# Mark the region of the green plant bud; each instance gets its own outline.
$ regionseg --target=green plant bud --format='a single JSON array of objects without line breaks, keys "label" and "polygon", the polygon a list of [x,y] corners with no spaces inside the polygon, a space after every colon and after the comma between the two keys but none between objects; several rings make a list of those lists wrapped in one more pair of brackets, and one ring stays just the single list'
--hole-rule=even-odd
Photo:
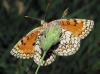
[{"label": "green plant bud", "polygon": [[43,33],[43,36],[41,36],[40,41],[40,45],[43,50],[46,51],[54,44],[55,44],[59,41],[61,32],[61,28],[59,24],[55,22],[53,23],[55,24],[51,24],[46,28],[45,29]]}]

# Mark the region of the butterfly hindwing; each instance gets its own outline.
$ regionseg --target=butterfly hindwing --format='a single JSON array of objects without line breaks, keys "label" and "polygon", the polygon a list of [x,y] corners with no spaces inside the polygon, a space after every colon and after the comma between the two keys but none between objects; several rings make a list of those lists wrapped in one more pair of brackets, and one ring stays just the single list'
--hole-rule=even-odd
[{"label": "butterfly hindwing", "polygon": [[73,55],[77,50],[78,52],[78,50],[80,46],[80,39],[69,31],[62,29],[62,34],[60,38],[60,43],[57,49],[54,50],[54,52],[56,55],[65,56]]}]

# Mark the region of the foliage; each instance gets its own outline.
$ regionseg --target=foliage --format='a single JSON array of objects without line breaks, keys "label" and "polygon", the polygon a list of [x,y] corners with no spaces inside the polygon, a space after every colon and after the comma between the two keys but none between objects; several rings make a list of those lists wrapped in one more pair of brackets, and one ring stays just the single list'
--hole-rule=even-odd
[{"label": "foliage", "polygon": [[[71,56],[63,57],[57,56],[57,59],[51,65],[43,67],[40,67],[39,73],[38,74],[79,74],[99,74],[100,70],[100,46],[98,46],[98,40],[100,36],[100,24],[99,26],[100,20],[100,6],[99,1],[95,0],[0,0],[0,41],[0,74],[25,74],[29,67],[33,61],[33,59],[26,60],[20,59],[14,57],[9,53],[10,51],[19,39],[21,38],[31,30],[38,26],[40,26],[40,22],[34,19],[25,19],[24,16],[27,15],[39,18],[39,19],[43,19],[46,8],[47,3],[50,2],[52,2],[51,3],[47,12],[46,19],[47,22],[50,21],[57,19],[60,19],[63,12],[68,6],[69,8],[67,18],[81,18],[90,19],[94,20],[95,25],[91,33],[83,40],[81,40],[81,45],[79,51],[75,54]],[[34,74],[35,71],[37,67],[38,66],[34,63],[29,73],[30,74]]]}]

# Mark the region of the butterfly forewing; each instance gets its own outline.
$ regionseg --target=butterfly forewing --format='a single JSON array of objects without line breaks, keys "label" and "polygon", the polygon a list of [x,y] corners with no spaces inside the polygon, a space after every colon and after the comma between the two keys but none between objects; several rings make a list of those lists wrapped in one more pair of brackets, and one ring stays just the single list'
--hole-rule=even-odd
[{"label": "butterfly forewing", "polygon": [[19,41],[14,47],[11,51],[11,54],[18,58],[28,59],[29,58],[33,57],[34,53],[34,47],[37,37],[37,36],[40,31],[41,27],[37,27],[39,28],[36,28],[30,32]]},{"label": "butterfly forewing", "polygon": [[63,29],[68,30],[78,37],[82,39],[86,37],[92,29],[94,24],[95,23],[91,20],[81,19],[59,19],[61,20],[57,20],[60,24]]}]

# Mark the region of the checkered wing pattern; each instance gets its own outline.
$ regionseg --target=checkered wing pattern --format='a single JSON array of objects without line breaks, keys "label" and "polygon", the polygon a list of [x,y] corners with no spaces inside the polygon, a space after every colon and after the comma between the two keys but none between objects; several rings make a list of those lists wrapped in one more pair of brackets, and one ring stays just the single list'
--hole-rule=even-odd
[{"label": "checkered wing pattern", "polygon": [[79,48],[80,46],[80,38],[79,38],[73,34],[69,31],[62,29],[62,34],[60,39],[60,43],[57,49],[54,50],[54,52],[56,55],[65,56],[73,55]]}]

